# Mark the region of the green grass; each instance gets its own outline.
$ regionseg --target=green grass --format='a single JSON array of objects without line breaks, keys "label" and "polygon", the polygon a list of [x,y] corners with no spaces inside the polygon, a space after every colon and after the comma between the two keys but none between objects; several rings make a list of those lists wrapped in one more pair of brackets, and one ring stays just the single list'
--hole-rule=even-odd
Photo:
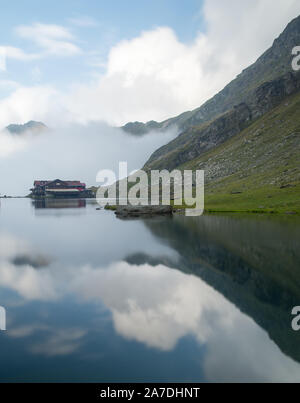
[{"label": "green grass", "polygon": [[261,188],[248,190],[240,194],[222,193],[213,193],[205,195],[205,212],[238,212],[261,213],[287,213],[291,212],[300,214],[300,207],[299,186],[292,188],[281,189],[269,186]]},{"label": "green grass", "polygon": [[109,210],[114,211],[118,208],[117,207],[116,205],[112,205],[106,204],[104,208],[105,210]]}]

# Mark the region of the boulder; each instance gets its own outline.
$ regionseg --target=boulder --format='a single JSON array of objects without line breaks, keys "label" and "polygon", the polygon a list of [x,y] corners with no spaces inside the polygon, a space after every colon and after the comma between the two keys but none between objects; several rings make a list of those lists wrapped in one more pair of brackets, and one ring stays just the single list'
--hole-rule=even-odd
[{"label": "boulder", "polygon": [[155,206],[134,206],[128,205],[130,206],[117,206],[116,209],[115,213],[119,218],[136,217],[146,217],[160,215],[170,215],[174,212],[172,206],[167,205]]}]

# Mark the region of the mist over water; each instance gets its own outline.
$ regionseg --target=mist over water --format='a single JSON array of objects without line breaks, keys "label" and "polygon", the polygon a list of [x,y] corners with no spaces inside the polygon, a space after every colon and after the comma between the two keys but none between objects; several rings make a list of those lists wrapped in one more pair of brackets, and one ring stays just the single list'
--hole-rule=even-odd
[{"label": "mist over water", "polygon": [[34,180],[49,180],[58,178],[64,180],[81,180],[89,186],[96,185],[96,173],[102,169],[112,169],[117,175],[119,161],[128,161],[128,172],[142,167],[152,152],[175,137],[177,133],[175,128],[166,132],[152,132],[143,136],[135,136],[125,133],[122,129],[111,127],[104,123],[93,123],[85,126],[77,124],[62,128],[58,128],[38,134],[27,133],[23,135],[12,135],[6,132],[0,133],[0,195],[22,196],[28,194]]}]

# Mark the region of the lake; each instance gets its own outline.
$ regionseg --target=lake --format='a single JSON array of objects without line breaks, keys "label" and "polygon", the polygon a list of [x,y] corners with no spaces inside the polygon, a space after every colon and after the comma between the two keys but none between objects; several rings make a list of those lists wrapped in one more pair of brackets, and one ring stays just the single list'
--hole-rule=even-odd
[{"label": "lake", "polygon": [[243,215],[211,215],[199,217],[187,217],[183,215],[141,220],[118,220],[112,211],[96,210],[98,206],[94,200],[53,200],[34,202],[29,199],[1,199],[0,218],[0,305],[6,309],[6,331],[0,331],[0,381],[35,381],[150,382],[279,381],[300,382],[300,333],[291,329],[291,309],[300,303],[300,222],[297,216]]}]

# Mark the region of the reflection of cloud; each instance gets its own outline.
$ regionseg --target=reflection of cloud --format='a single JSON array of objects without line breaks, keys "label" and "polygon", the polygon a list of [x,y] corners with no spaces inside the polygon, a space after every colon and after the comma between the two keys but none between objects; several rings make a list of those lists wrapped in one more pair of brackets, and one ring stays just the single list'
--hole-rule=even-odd
[{"label": "reflection of cloud", "polygon": [[37,324],[32,324],[30,325],[25,325],[17,327],[15,327],[15,326],[7,331],[7,334],[11,337],[16,338],[20,338],[27,337],[31,335],[38,330],[47,330],[49,327],[47,325]]},{"label": "reflection of cloud", "polygon": [[46,300],[53,299],[56,295],[54,282],[50,272],[44,270],[38,271],[31,266],[27,265],[21,266],[17,266],[8,262],[0,263],[0,286],[7,287],[19,293],[23,297],[27,299],[35,299]]},{"label": "reflection of cloud", "polygon": [[[21,326],[12,328],[7,331],[8,336],[15,338],[25,338],[30,336],[39,331],[45,332],[46,335],[43,340],[30,346],[29,348],[32,353],[45,355],[48,356],[67,355],[72,353],[80,347],[82,338],[87,334],[86,330],[75,328],[53,328],[48,325],[41,323],[36,323],[34,324]],[[41,340],[43,336],[39,336],[39,340]]]},{"label": "reflection of cloud", "polygon": [[[139,266],[130,266],[125,263],[120,263],[107,270],[93,270],[88,268],[72,282],[73,291],[85,298],[100,298],[111,309],[117,331],[125,337],[143,342],[150,346],[166,350],[171,350],[182,336],[194,332],[199,321],[206,309],[214,309],[218,304],[213,293],[208,292],[209,287],[204,284],[199,291],[199,280],[192,276],[185,275],[180,272],[161,265],[153,267],[147,265]],[[205,340],[207,329],[203,328],[198,337]]]},{"label": "reflection of cloud", "polygon": [[72,329],[69,328],[65,329],[58,329],[54,330],[52,334],[44,341],[40,343],[35,344],[30,348],[33,353],[41,354],[49,356],[66,355],[73,353],[74,351],[78,349],[80,345],[80,341],[87,332],[83,330],[79,329]]},{"label": "reflection of cloud", "polygon": [[198,278],[161,265],[154,267],[148,265],[140,266],[130,266],[124,263],[120,263],[106,270],[94,270],[86,268],[73,282],[71,286],[73,291],[87,299],[94,298],[100,298],[109,308],[112,312],[116,330],[125,337],[141,342],[149,346],[165,350],[172,350],[181,337],[191,334],[205,347],[207,352],[204,359],[203,368],[207,380],[214,381],[232,381],[236,380],[249,381],[286,381],[300,381],[299,364],[284,356],[275,344],[271,341],[266,333],[251,319],[242,313],[219,293]]},{"label": "reflection of cloud", "polygon": [[[300,381],[299,364],[284,355],[266,333],[253,320],[242,313],[229,301],[199,278],[162,265],[152,266],[146,265],[134,266],[122,261],[104,269],[94,268],[88,266],[59,268],[51,265],[38,271],[28,265],[17,267],[10,263],[3,261],[0,265],[0,284],[16,291],[25,299],[51,300],[72,294],[85,301],[98,301],[105,304],[111,312],[116,331],[124,337],[164,351],[172,350],[180,339],[191,334],[205,349],[205,354],[202,362],[203,370],[207,380],[220,381],[240,380],[245,381]],[[49,355],[61,355],[70,353],[79,347],[81,338],[85,335],[85,331],[80,329],[47,329],[47,339],[31,347],[31,352]],[[42,328],[38,326],[13,329],[10,335],[14,337],[25,337]]]},{"label": "reflection of cloud", "polygon": [[22,240],[7,234],[1,233],[0,236],[0,261],[13,258],[17,253],[26,253],[29,249],[29,247],[28,243]]},{"label": "reflection of cloud", "polygon": [[36,271],[37,264],[41,264],[44,265],[50,262],[45,257],[35,254],[30,246],[25,242],[16,238],[2,234],[0,236],[0,286],[7,287],[19,293],[24,299],[39,299],[44,300],[53,299],[55,296],[54,284],[50,272],[44,270],[40,271]]}]

